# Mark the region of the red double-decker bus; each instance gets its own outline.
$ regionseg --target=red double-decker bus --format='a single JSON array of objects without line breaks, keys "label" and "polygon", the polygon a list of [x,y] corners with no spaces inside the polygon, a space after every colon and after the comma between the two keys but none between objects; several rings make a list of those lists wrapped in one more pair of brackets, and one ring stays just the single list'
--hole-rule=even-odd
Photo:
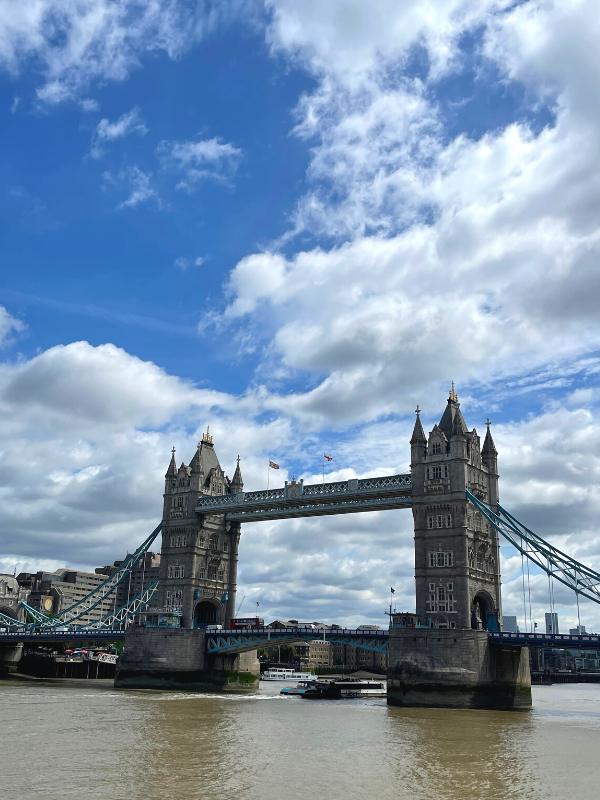
[{"label": "red double-decker bus", "polygon": [[232,618],[230,625],[231,629],[249,628],[264,627],[264,619],[259,617],[250,617],[246,618]]}]

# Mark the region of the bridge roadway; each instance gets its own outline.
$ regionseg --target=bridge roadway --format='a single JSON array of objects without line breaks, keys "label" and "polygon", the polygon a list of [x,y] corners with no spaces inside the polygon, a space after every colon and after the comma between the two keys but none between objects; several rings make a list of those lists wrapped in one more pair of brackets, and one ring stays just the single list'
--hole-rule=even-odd
[{"label": "bridge roadway", "polygon": [[223,515],[228,522],[243,522],[348,513],[412,507],[412,482],[410,474],[398,474],[382,477],[304,485],[303,481],[286,483],[283,488],[225,495],[203,496],[197,501],[196,513],[202,515]]},{"label": "bridge roadway", "polygon": [[[300,627],[270,629],[266,628],[250,628],[229,630],[207,631],[206,644],[207,654],[236,653],[288,643],[321,640],[337,644],[344,644],[374,652],[384,652],[387,647],[390,632],[386,630],[371,631],[337,628],[323,630]],[[123,640],[127,633],[123,630],[88,628],[67,631],[53,629],[48,631],[30,630],[12,632],[0,630],[0,645],[8,646],[23,643],[33,643],[42,644],[76,642],[102,642]],[[533,633],[487,632],[491,641],[498,644],[507,643],[539,648],[600,650],[600,634],[586,634],[580,635]],[[435,629],[431,629],[434,636]]]}]

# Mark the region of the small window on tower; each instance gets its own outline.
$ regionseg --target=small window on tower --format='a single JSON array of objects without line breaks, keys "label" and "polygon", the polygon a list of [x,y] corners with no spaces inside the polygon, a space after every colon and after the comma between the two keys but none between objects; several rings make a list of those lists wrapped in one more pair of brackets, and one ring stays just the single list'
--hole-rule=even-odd
[{"label": "small window on tower", "polygon": [[441,444],[438,442],[434,442],[432,446],[432,453],[433,455],[437,455],[441,454],[442,450],[441,449]]}]

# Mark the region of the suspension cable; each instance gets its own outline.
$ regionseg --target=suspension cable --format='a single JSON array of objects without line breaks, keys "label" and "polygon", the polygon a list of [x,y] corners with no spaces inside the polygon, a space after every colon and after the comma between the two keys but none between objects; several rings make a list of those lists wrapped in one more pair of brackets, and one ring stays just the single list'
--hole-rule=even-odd
[{"label": "suspension cable", "polygon": [[523,552],[521,552],[521,560],[522,582],[523,597],[524,619],[524,630],[526,631],[528,630],[527,617],[526,594],[525,593],[525,582],[524,563],[524,559]]}]

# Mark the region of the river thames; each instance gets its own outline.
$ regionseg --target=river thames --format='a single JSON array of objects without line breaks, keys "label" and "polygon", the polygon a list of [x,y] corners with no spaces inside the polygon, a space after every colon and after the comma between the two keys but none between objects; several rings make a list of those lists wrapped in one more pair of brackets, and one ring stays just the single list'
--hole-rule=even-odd
[{"label": "river thames", "polygon": [[114,690],[110,681],[30,682],[14,681],[0,682],[0,714],[1,726],[0,771],[3,796],[19,800],[32,797],[110,800],[151,800],[179,798],[183,800],[318,798],[476,800],[516,798],[574,800],[596,796],[600,774],[600,685],[587,684],[534,687],[534,709],[530,712],[501,712],[387,708],[384,699],[316,701],[280,697],[280,684],[268,684],[252,697]]}]

